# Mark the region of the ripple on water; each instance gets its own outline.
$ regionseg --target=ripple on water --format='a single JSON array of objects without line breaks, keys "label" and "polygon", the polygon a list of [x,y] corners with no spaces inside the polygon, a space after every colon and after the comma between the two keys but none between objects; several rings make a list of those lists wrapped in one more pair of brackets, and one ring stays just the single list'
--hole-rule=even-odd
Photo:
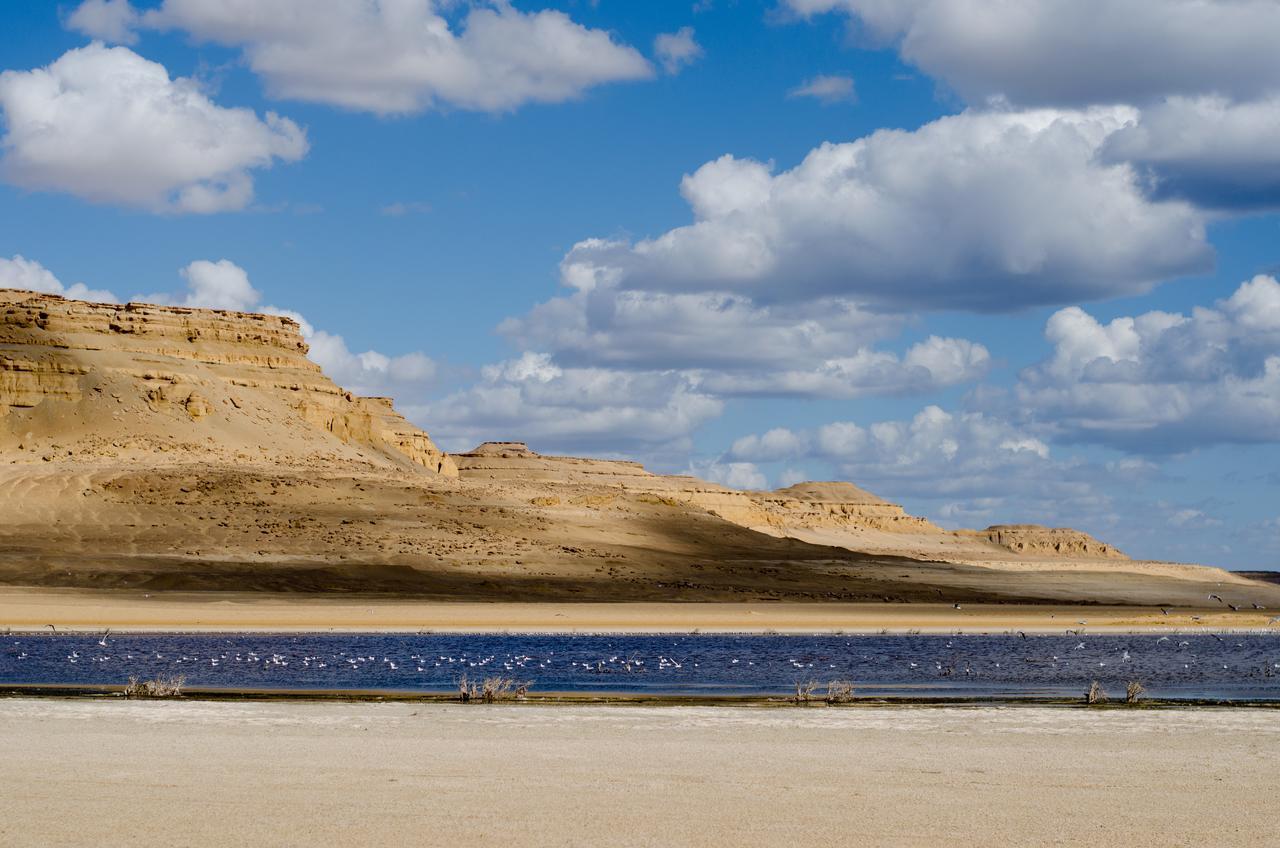
[{"label": "ripple on water", "polygon": [[788,694],[798,682],[817,681],[820,694],[829,680],[852,680],[862,695],[1004,698],[1079,695],[1094,679],[1119,697],[1128,681],[1141,681],[1150,696],[1234,700],[1280,699],[1280,635],[1151,634],[1078,636],[906,635],[891,636],[432,634],[117,634],[32,634],[6,636],[0,646],[0,684],[115,685],[135,676],[144,679],[165,675],[184,675],[188,685],[234,689],[330,689],[444,692],[456,689],[459,680],[499,676],[532,682],[536,691],[706,696]]}]

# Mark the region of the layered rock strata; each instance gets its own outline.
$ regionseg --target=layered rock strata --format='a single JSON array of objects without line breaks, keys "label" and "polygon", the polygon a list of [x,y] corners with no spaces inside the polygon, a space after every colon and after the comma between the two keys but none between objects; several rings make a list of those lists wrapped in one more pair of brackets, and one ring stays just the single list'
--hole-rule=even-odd
[{"label": "layered rock strata", "polygon": [[1128,559],[1127,555],[1109,544],[1102,542],[1086,533],[1069,528],[1052,528],[1031,524],[994,525],[980,531],[958,531],[957,535],[963,535],[988,541],[1015,552],[1071,557]]},{"label": "layered rock strata", "polygon": [[542,482],[610,486],[700,508],[737,524],[774,535],[785,535],[790,529],[859,527],[898,532],[942,531],[926,520],[906,514],[901,506],[884,501],[848,483],[806,483],[770,492],[739,491],[686,475],[659,475],[648,471],[636,462],[539,455],[520,442],[487,442],[464,454],[454,455],[463,480]]},{"label": "layered rock strata", "polygon": [[456,478],[456,466],[428,437],[397,413],[387,398],[360,398],[334,384],[307,356],[308,348],[295,321],[282,316],[143,304],[100,304],[23,291],[0,290],[0,439],[40,453],[67,451],[83,458],[114,457],[131,450],[150,451],[166,445],[175,452],[284,461],[319,459],[354,460],[418,467]]}]

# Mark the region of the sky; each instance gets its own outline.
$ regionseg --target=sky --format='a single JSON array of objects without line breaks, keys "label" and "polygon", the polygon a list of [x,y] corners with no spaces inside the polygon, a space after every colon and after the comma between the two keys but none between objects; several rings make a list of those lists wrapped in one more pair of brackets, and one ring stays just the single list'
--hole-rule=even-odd
[{"label": "sky", "polygon": [[20,3],[0,9],[0,285],[102,300],[135,300],[284,313],[300,320],[314,360],[349,390],[387,396],[449,451],[491,440],[526,440],[538,452],[623,457],[739,487],[771,489],[807,479],[848,479],[948,528],[1026,522],[1081,528],[1136,556],[1255,568],[1280,568],[1280,1],[1268,0],[567,0],[557,3],[436,0],[99,0]]}]

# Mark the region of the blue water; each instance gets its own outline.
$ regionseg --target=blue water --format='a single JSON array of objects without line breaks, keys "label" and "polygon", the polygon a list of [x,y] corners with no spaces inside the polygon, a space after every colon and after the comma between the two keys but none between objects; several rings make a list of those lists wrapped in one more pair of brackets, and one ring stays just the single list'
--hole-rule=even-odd
[{"label": "blue water", "polygon": [[1129,680],[1141,681],[1151,697],[1235,700],[1280,700],[1280,635],[931,636],[617,635],[207,634],[83,635],[7,635],[0,646],[0,684],[122,684],[131,676],[184,675],[189,686],[235,689],[307,689],[451,691],[464,673],[473,679],[500,674],[532,683],[531,691],[671,695],[766,695],[792,693],[798,681],[850,680],[861,695],[1013,698],[1033,696],[1078,696],[1096,679],[1117,697]]}]

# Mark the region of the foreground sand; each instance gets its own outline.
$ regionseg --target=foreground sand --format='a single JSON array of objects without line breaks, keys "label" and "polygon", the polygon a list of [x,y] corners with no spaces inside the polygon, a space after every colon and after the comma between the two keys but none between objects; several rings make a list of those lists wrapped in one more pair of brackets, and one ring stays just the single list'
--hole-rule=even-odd
[{"label": "foreground sand", "polygon": [[1075,708],[995,708],[465,707],[460,705],[105,702],[13,699],[0,702],[0,745],[11,780],[0,795],[0,845],[594,845],[736,845],[862,844],[888,846],[1010,845],[1274,846],[1273,802],[1280,792],[1274,757],[1280,746],[1280,712],[1265,710],[1090,710]]},{"label": "foreground sand", "polygon": [[369,599],[302,598],[258,593],[176,593],[154,594],[11,588],[0,588],[0,629],[37,630],[52,626],[58,630],[93,629],[181,631],[311,631],[572,632],[761,632],[800,633],[825,632],[1002,632],[1012,630],[1052,633],[1070,629],[1096,633],[1178,629],[1249,630],[1280,630],[1275,611],[1229,612],[1220,608],[1160,610],[1140,607],[1104,607],[1069,605],[964,604],[958,610],[951,604],[741,603],[492,603],[392,601]]}]

